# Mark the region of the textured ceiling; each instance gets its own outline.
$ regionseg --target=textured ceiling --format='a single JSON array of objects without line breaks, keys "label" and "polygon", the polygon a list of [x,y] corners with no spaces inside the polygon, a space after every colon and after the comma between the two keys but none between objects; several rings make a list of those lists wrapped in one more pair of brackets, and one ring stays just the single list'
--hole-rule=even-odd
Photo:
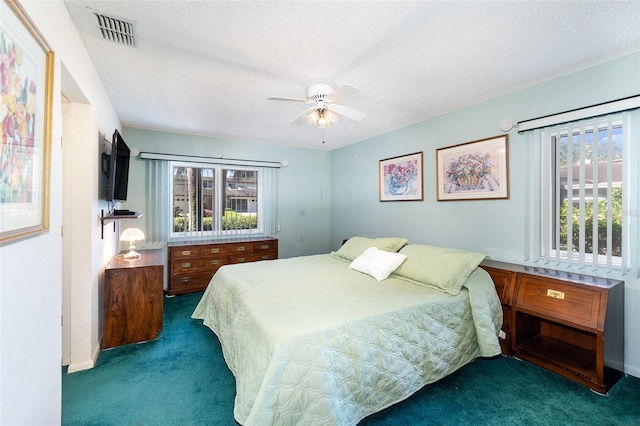
[{"label": "textured ceiling", "polygon": [[[275,143],[322,149],[332,149],[385,133],[638,51],[640,51],[640,2],[575,1],[563,2],[381,2],[153,1],[64,1],[123,125],[140,128]],[[326,81],[338,87],[349,83],[362,91],[338,102],[342,105],[368,114],[359,123],[342,117],[325,131],[326,144],[322,145],[322,132],[303,121],[291,124],[307,107],[303,103],[267,101],[270,96],[305,98],[308,85]],[[97,29],[97,21],[90,9],[137,23],[138,45],[135,49],[103,40]]]}]

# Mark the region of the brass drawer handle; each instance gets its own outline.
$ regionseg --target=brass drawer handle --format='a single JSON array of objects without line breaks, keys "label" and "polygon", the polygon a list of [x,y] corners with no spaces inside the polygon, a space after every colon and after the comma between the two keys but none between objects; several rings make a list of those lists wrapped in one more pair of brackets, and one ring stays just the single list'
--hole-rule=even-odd
[{"label": "brass drawer handle", "polygon": [[191,254],[191,251],[189,250],[184,250],[180,253],[184,256],[187,256]]},{"label": "brass drawer handle", "polygon": [[241,263],[244,262],[245,262],[245,258],[237,258],[237,262]]},{"label": "brass drawer handle", "polygon": [[245,247],[243,246],[239,246],[238,248],[237,246],[237,251],[245,251]]},{"label": "brass drawer handle", "polygon": [[210,251],[211,254],[215,254],[219,253],[219,248],[211,248]]},{"label": "brass drawer handle", "polygon": [[261,244],[261,249],[265,250],[270,248],[270,245],[268,244],[263,244],[262,246]]},{"label": "brass drawer handle", "polygon": [[187,262],[181,264],[182,268],[189,268],[191,267],[191,263]]},{"label": "brass drawer handle", "polygon": [[191,278],[189,277],[185,277],[181,278],[181,280],[184,284],[185,283],[189,282]]},{"label": "brass drawer handle", "polygon": [[268,255],[263,255],[262,258],[262,260],[266,260],[270,259],[270,256]]},{"label": "brass drawer handle", "polygon": [[549,289],[547,289],[547,296],[555,299],[564,300],[565,296],[565,293],[561,291]]},{"label": "brass drawer handle", "polygon": [[211,263],[213,265],[217,265],[219,264],[219,260],[211,260],[210,264]]}]

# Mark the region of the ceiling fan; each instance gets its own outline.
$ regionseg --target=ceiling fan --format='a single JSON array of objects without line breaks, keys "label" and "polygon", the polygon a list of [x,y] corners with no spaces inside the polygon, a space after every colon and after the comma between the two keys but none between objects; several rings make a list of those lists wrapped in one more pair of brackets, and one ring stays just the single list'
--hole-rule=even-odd
[{"label": "ceiling fan", "polygon": [[323,129],[332,124],[337,118],[335,114],[340,115],[355,121],[359,121],[366,117],[366,114],[334,103],[343,98],[360,92],[361,91],[357,88],[348,84],[336,89],[329,83],[317,83],[308,87],[306,99],[286,97],[269,96],[268,100],[287,101],[300,102],[314,105],[303,112],[303,114],[292,122],[295,123],[305,119],[314,126]]}]

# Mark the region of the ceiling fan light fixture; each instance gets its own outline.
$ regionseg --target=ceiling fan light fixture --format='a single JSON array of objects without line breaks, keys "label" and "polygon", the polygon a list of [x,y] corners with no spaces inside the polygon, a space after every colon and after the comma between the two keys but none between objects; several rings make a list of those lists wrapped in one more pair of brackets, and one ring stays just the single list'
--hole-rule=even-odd
[{"label": "ceiling fan light fixture", "polygon": [[332,123],[336,121],[337,116],[327,109],[323,108],[319,108],[312,111],[304,117],[309,123],[315,127],[322,129],[329,127]]}]

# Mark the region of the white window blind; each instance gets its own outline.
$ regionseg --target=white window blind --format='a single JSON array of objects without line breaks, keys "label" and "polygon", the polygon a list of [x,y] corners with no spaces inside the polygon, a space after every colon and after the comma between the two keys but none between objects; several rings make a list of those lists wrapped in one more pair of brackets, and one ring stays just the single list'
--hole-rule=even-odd
[{"label": "white window blind", "polygon": [[526,165],[528,178],[527,259],[555,267],[625,275],[630,271],[638,272],[638,216],[630,213],[638,208],[638,111],[634,110],[535,129],[528,133],[531,162]]}]

